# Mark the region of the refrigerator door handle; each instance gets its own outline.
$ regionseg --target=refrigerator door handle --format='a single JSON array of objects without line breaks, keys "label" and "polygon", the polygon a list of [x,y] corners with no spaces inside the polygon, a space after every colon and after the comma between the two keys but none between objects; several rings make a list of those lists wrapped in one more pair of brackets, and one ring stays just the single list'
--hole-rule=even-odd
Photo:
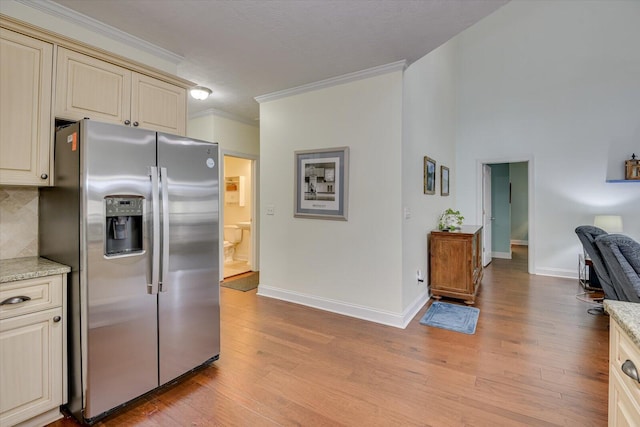
[{"label": "refrigerator door handle", "polygon": [[162,270],[159,291],[165,293],[168,289],[167,282],[169,274],[169,206],[168,183],[168,175],[166,167],[161,167],[160,170],[161,179],[162,205]]},{"label": "refrigerator door handle", "polygon": [[152,187],[151,195],[152,203],[152,246],[151,269],[151,284],[148,285],[148,294],[158,294],[159,284],[160,246],[160,209],[158,197],[159,197],[159,181],[158,168],[154,166],[150,167],[150,172]]}]

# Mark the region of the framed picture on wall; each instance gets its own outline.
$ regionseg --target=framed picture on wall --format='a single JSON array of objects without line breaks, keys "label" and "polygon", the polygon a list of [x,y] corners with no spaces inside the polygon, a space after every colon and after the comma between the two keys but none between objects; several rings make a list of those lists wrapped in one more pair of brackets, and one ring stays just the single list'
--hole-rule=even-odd
[{"label": "framed picture on wall", "polygon": [[295,154],[294,217],[337,220],[347,220],[349,160],[349,147],[340,147],[336,148],[296,151]]},{"label": "framed picture on wall", "polygon": [[435,194],[436,178],[436,161],[432,159],[427,156],[424,156],[424,176],[423,180],[424,194],[432,195]]},{"label": "framed picture on wall", "polygon": [[441,165],[440,172],[441,196],[449,196],[449,168]]}]

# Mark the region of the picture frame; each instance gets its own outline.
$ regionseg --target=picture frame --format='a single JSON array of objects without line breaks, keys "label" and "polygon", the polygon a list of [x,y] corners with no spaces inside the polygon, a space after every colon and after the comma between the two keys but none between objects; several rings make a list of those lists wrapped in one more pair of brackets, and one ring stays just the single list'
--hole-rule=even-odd
[{"label": "picture frame", "polygon": [[294,217],[347,221],[348,205],[349,159],[349,147],[338,147],[334,148],[294,151],[295,168],[294,179]]},{"label": "picture frame", "polygon": [[424,156],[424,175],[423,182],[424,194],[430,195],[434,195],[436,190],[436,161],[427,156]]},{"label": "picture frame", "polygon": [[450,171],[448,167],[441,165],[440,170],[440,188],[441,196],[449,196],[449,190],[450,182],[449,173]]}]

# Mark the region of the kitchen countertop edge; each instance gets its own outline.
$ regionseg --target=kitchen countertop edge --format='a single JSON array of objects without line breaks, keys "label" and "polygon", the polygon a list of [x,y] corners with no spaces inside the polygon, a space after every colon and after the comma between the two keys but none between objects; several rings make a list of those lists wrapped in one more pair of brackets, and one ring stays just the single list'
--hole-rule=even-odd
[{"label": "kitchen countertop edge", "polygon": [[40,257],[35,256],[31,257],[26,257],[0,260],[0,283],[6,283],[16,281],[67,273],[71,271],[71,267]]},{"label": "kitchen countertop edge", "polygon": [[636,346],[640,347],[640,303],[635,303],[611,300],[604,300],[604,307],[606,311],[621,327],[629,336]]}]

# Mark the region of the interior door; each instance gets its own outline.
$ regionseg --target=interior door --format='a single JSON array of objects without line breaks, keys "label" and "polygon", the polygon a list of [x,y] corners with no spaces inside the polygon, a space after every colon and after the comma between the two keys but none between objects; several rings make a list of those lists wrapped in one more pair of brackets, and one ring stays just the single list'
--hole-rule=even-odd
[{"label": "interior door", "polygon": [[492,260],[492,223],[493,219],[491,205],[491,166],[484,163],[483,168],[483,257],[483,266],[487,266]]},{"label": "interior door", "polygon": [[219,295],[219,173],[217,144],[190,140],[186,138],[158,133],[158,165],[161,175],[162,235],[162,272],[158,304],[160,379],[161,385],[220,355]]}]

